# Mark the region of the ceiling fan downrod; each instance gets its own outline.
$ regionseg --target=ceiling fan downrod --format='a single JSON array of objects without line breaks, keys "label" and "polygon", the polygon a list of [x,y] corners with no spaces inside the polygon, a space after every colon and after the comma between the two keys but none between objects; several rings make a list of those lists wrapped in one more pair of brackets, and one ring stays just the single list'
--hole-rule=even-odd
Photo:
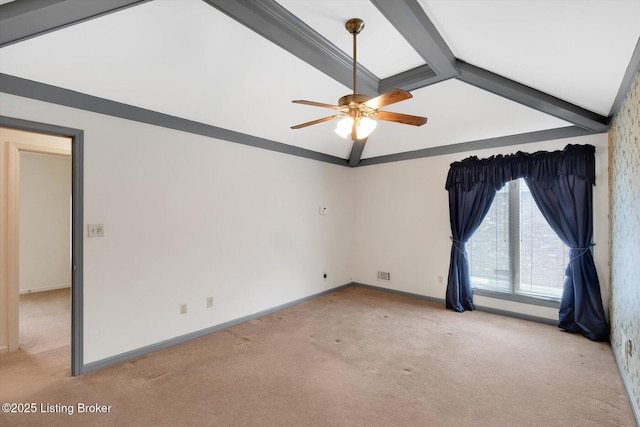
[{"label": "ceiling fan downrod", "polygon": [[339,99],[338,105],[342,107],[349,107],[350,115],[355,118],[360,116],[360,110],[359,106],[370,99],[368,96],[357,93],[357,35],[361,32],[365,25],[363,20],[359,18],[352,18],[345,23],[345,27],[349,33],[353,35],[353,93],[344,96]]},{"label": "ceiling fan downrod", "polygon": [[357,44],[356,40],[357,36],[362,30],[364,27],[364,21],[359,18],[352,18],[346,22],[345,27],[349,33],[353,35],[353,94],[355,95],[357,92],[356,88],[357,50]]}]

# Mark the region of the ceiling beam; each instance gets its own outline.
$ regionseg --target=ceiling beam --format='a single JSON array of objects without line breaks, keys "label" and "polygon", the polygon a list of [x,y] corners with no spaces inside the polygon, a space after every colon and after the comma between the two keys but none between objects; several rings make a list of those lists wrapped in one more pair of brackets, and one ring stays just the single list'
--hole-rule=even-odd
[{"label": "ceiling beam", "polygon": [[0,73],[0,92],[101,114],[203,136],[296,156],[344,166],[348,165],[345,159],[295,146],[282,143],[203,123],[190,120],[90,95],[59,87],[14,76]]},{"label": "ceiling beam", "polygon": [[608,123],[610,126],[617,115],[621,107],[635,80],[636,76],[640,71],[640,37],[637,42],[633,53],[620,86],[616,97],[609,112]]},{"label": "ceiling beam", "polygon": [[458,79],[477,87],[566,121],[593,132],[604,132],[608,130],[607,118],[598,114],[522,84],[460,60],[455,60],[459,73]]},{"label": "ceiling beam", "polygon": [[441,81],[446,80],[453,77],[440,76],[436,73],[426,64],[414,68],[381,80],[379,86],[379,93],[385,93],[394,89],[400,89],[408,91],[421,88]]},{"label": "ceiling beam", "polygon": [[150,0],[120,0],[98,1],[76,0],[21,0],[0,5],[0,48],[34,37],[63,28],[136,5],[144,3]]},{"label": "ceiling beam", "polygon": [[354,140],[353,143],[351,154],[349,158],[349,162],[348,163],[350,167],[355,167],[359,166],[362,155],[367,139],[366,138],[359,140]]},{"label": "ceiling beam", "polygon": [[[202,0],[205,2],[250,29],[349,88],[353,86],[353,69],[352,58],[283,7],[274,0],[247,0],[239,1],[217,0]],[[378,95],[379,78],[362,66],[358,64],[357,75],[359,92],[371,96]]]},{"label": "ceiling beam", "polygon": [[365,166],[430,157],[457,153],[470,152],[486,149],[545,141],[561,139],[579,136],[592,135],[592,132],[583,128],[576,126],[571,126],[567,127],[542,130],[485,139],[438,146],[418,150],[362,159],[359,163],[359,166]]},{"label": "ceiling beam", "polygon": [[[391,23],[436,74],[443,79],[451,78],[457,75],[457,70],[455,66],[455,57],[444,40],[419,4],[416,0],[370,0]],[[420,87],[430,84],[428,77]]]}]

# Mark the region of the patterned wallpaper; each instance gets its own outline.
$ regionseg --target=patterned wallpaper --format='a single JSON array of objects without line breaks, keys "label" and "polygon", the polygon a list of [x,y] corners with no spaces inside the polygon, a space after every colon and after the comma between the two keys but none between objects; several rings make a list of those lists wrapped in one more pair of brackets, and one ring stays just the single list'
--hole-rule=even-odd
[{"label": "patterned wallpaper", "polygon": [[[638,258],[640,251],[640,74],[637,73],[635,81],[609,132],[609,168],[610,216],[611,296],[610,300],[611,322],[611,338],[612,346],[628,389],[637,419],[640,419],[640,262]],[[626,361],[621,338],[623,334],[632,341],[632,354]]]}]

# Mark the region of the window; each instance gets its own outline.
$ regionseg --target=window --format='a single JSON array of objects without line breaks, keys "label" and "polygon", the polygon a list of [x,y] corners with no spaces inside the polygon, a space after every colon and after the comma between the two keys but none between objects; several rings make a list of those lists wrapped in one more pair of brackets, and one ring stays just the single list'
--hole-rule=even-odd
[{"label": "window", "polygon": [[524,180],[520,179],[508,182],[497,194],[488,214],[467,244],[467,249],[473,292],[533,302],[542,300],[558,301],[562,295],[566,267],[569,261],[569,248],[557,237],[538,208]]}]

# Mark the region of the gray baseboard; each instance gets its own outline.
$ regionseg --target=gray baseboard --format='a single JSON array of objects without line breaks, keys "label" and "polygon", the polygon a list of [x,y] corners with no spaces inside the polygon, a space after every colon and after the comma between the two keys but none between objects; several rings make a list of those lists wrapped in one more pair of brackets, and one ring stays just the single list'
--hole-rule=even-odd
[{"label": "gray baseboard", "polygon": [[414,298],[444,304],[445,302],[444,298],[439,298],[403,291],[383,287],[354,282],[352,282],[352,285],[366,288],[374,290],[396,294]]},{"label": "gray baseboard", "polygon": [[623,384],[627,398],[629,402],[637,426],[640,426],[640,407],[638,407],[636,403],[635,396],[631,395],[629,386],[628,385],[628,379],[622,367],[622,364],[618,357],[617,353],[613,349],[613,344],[610,340],[610,343],[612,348],[611,350]]},{"label": "gray baseboard", "polygon": [[[255,319],[314,299],[321,296],[353,286],[358,286],[378,291],[392,293],[445,305],[445,298],[439,298],[355,282],[351,282],[315,294],[245,316],[227,322],[179,336],[153,344],[103,359],[83,365],[82,374],[87,373],[121,363],[176,345]],[[476,306],[476,310],[554,325],[557,323],[550,319],[497,309],[488,307]]]},{"label": "gray baseboard", "polygon": [[[526,320],[553,325],[557,325],[557,320],[525,314],[483,306],[474,305],[476,310]],[[371,289],[387,292],[398,294],[406,296],[438,303],[445,305],[445,299],[407,292],[377,286],[354,282],[353,285],[360,286]]]},{"label": "gray baseboard", "polygon": [[186,342],[245,322],[259,318],[290,307],[312,300],[319,297],[351,286],[352,282],[344,285],[339,286],[299,299],[264,310],[207,328],[179,336],[120,354],[103,359],[83,365],[82,374],[87,373],[125,362],[154,352]]},{"label": "gray baseboard", "polygon": [[558,320],[552,319],[531,315],[510,311],[483,306],[479,306],[474,304],[476,311],[482,311],[494,314],[497,314],[519,319],[537,322],[550,325],[557,326]]}]

